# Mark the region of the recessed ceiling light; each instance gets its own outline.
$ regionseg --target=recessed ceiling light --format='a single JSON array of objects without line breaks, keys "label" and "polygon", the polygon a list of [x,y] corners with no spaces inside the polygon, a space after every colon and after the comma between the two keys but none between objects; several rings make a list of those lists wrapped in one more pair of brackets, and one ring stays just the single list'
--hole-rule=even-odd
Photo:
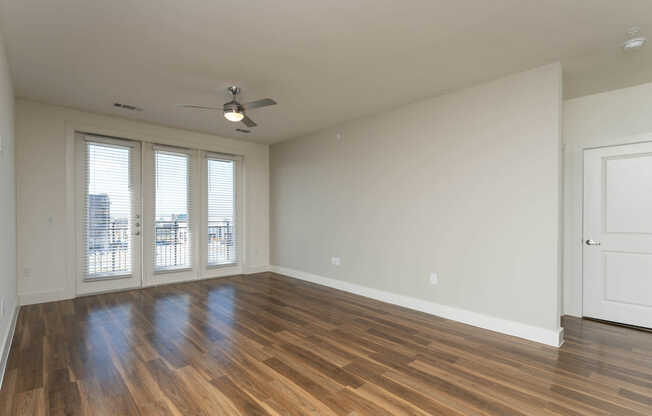
[{"label": "recessed ceiling light", "polygon": [[639,27],[632,27],[628,32],[628,39],[624,42],[623,46],[624,50],[632,50],[640,48],[645,44],[647,40],[645,36],[641,36]]}]

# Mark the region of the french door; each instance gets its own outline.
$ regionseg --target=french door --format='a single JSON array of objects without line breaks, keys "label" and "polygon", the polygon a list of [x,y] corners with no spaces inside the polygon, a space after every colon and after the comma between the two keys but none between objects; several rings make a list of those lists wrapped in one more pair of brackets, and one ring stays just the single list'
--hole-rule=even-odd
[{"label": "french door", "polygon": [[142,221],[141,202],[141,143],[134,141],[80,134],[77,137],[78,183],[77,187],[78,249],[79,272],[77,274],[77,295],[141,287],[141,263],[142,259],[141,228]]},{"label": "french door", "polygon": [[179,147],[78,133],[76,137],[77,171],[77,256],[79,265],[76,280],[76,295],[82,295],[238,274],[242,273],[240,249],[241,234],[238,192],[241,157]]}]

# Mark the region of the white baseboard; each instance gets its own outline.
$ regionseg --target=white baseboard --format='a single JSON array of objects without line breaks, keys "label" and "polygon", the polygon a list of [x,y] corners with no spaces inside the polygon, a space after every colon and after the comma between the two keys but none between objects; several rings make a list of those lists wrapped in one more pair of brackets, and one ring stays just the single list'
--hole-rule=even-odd
[{"label": "white baseboard", "polygon": [[475,312],[423,300],[404,295],[396,294],[339,280],[316,275],[301,271],[278,266],[270,266],[271,271],[299,279],[341,290],[362,296],[411,309],[493,331],[522,338],[555,347],[559,347],[563,342],[563,328],[552,330],[490,316]]},{"label": "white baseboard", "polygon": [[205,275],[198,278],[197,280],[202,280],[240,275],[243,274],[243,268],[239,266],[238,267],[234,267],[218,268],[207,271]]},{"label": "white baseboard", "polygon": [[245,269],[244,274],[253,274],[267,272],[271,271],[271,266],[267,265],[263,266],[247,266]]},{"label": "white baseboard", "polygon": [[[142,288],[202,280],[246,274],[251,274],[263,272],[271,270],[269,266],[263,266],[247,267],[243,270],[239,265],[235,267],[221,267],[210,269],[203,275],[198,277],[190,276],[178,278],[171,276],[167,278],[156,278],[144,283]],[[58,289],[49,291],[20,293],[18,296],[20,305],[29,305],[71,299],[80,296],[86,296],[87,294],[71,295],[67,293],[65,289]],[[112,292],[112,290],[104,292],[94,292],[88,294],[96,294]]]},{"label": "white baseboard", "polygon": [[0,355],[0,389],[1,389],[3,381],[7,363],[14,334],[19,310],[18,300],[16,298],[12,309],[12,313],[7,330],[5,332],[4,337],[0,340],[2,348]]},{"label": "white baseboard", "polygon": [[[266,266],[224,267],[219,267],[207,270],[204,275],[197,277],[189,276],[191,277],[175,278],[175,277],[152,279],[144,284],[143,288],[172,284],[225,277],[235,276],[243,274],[256,274],[271,271],[271,266],[267,265]],[[18,295],[19,305],[29,305],[50,302],[73,299],[77,296],[68,294],[65,289],[58,289],[49,291],[21,293]],[[94,292],[88,294],[98,294],[104,292]],[[84,296],[87,294],[79,294],[78,296]],[[110,290],[104,293],[112,292]]]},{"label": "white baseboard", "polygon": [[19,305],[27,305],[43,303],[56,301],[65,300],[73,298],[63,289],[57,289],[57,290],[38,292],[19,293]]},{"label": "white baseboard", "polygon": [[[174,273],[157,273],[145,280],[142,287],[143,288],[162,286],[170,284],[187,283],[191,282],[239,275],[243,274],[243,267],[239,266],[221,266],[207,269],[199,276],[188,274],[179,276]],[[140,289],[140,287],[135,287],[132,289]]]}]

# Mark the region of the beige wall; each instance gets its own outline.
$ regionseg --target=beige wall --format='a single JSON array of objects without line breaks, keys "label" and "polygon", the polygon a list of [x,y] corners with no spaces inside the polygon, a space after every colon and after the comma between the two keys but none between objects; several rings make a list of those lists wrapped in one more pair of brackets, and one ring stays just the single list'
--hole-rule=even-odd
[{"label": "beige wall", "polygon": [[565,229],[564,236],[564,312],[571,315],[582,316],[582,209],[583,149],[587,148],[645,141],[652,141],[652,83],[616,90],[564,101],[563,137],[564,141],[564,199],[565,203],[564,216]]},{"label": "beige wall", "polygon": [[23,301],[34,302],[74,296],[74,264],[70,264],[67,248],[70,244],[69,233],[74,224],[67,225],[66,187],[67,139],[70,128],[81,128],[88,132],[111,132],[114,136],[244,155],[245,231],[245,272],[259,270],[269,265],[269,222],[268,205],[269,167],[268,146],[227,139],[211,135],[164,127],[120,118],[105,116],[17,99],[16,112],[16,146],[18,229],[17,241],[18,291]]},{"label": "beige wall", "polygon": [[16,204],[14,150],[14,99],[9,67],[7,61],[3,40],[0,35],[0,134],[3,148],[0,152],[0,301],[1,305],[0,312],[0,381],[2,377],[2,364],[5,352],[4,348],[14,310],[16,305]]},{"label": "beige wall", "polygon": [[[431,302],[552,331],[559,331],[560,299],[561,67],[554,64],[352,122],[270,147],[271,202],[271,261],[274,265]],[[439,273],[439,285],[429,284],[429,273]],[[331,265],[331,256],[341,256],[341,266]]]}]

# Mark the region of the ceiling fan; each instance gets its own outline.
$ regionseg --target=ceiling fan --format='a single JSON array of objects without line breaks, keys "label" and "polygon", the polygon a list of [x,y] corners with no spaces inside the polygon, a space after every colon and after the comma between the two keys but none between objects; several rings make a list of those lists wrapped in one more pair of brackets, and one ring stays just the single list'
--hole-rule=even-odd
[{"label": "ceiling fan", "polygon": [[183,104],[178,106],[185,108],[221,111],[226,119],[233,122],[242,122],[248,127],[254,127],[258,125],[246,115],[246,111],[258,108],[277,104],[272,98],[266,98],[246,103],[241,103],[237,101],[237,96],[242,90],[236,86],[231,86],[226,90],[232,95],[232,100],[224,104],[222,108]]}]

